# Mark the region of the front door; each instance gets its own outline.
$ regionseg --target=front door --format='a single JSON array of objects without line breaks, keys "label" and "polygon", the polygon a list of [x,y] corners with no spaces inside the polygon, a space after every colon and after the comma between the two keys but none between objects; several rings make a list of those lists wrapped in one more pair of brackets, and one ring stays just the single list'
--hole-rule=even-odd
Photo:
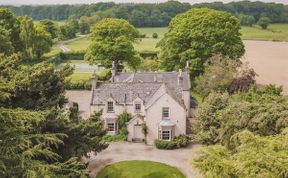
[{"label": "front door", "polygon": [[140,125],[134,125],[134,139],[143,139],[144,137],[142,131],[142,126]]}]

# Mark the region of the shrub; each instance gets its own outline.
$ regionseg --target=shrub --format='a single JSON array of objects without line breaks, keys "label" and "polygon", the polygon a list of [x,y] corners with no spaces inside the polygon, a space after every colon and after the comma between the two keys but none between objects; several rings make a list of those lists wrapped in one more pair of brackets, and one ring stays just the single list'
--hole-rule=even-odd
[{"label": "shrub", "polygon": [[78,60],[84,60],[85,51],[70,51],[68,52],[61,52],[59,55],[62,60],[71,60],[69,59]]},{"label": "shrub", "polygon": [[153,33],[152,37],[155,39],[159,38],[158,37],[158,34],[157,33]]},{"label": "shrub", "polygon": [[126,141],[127,139],[127,135],[118,134],[116,135],[107,135],[103,136],[103,141],[108,142],[113,142],[122,141]]},{"label": "shrub", "polygon": [[102,81],[108,81],[111,77],[111,71],[109,69],[105,69],[103,70],[97,74],[99,80]]},{"label": "shrub", "polygon": [[140,33],[139,38],[146,38],[146,34],[141,34]]},{"label": "shrub", "polygon": [[167,150],[180,148],[185,147],[188,145],[190,138],[186,135],[178,135],[180,136],[176,137],[171,141],[161,140],[156,139],[154,143],[156,147],[156,148],[161,149],[167,149]]},{"label": "shrub", "polygon": [[91,90],[91,88],[92,86],[90,81],[83,81],[81,82],[70,82],[65,85],[65,89],[70,90]]},{"label": "shrub", "polygon": [[129,113],[125,112],[121,113],[118,117],[118,126],[120,131],[122,128],[126,128],[126,123],[129,122],[130,118],[131,120],[131,115]]}]

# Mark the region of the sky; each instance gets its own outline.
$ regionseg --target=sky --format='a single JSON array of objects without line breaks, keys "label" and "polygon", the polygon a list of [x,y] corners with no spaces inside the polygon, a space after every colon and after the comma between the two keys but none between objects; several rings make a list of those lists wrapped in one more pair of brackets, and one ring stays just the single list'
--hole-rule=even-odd
[{"label": "sky", "polygon": [[[110,2],[112,1],[118,3],[131,3],[129,2],[138,3],[150,3],[161,2],[165,2],[168,0],[0,0],[0,5],[34,5],[53,4],[87,4],[101,2]],[[196,3],[205,2],[209,2],[220,1],[225,2],[238,1],[236,0],[180,0],[178,1],[184,2],[188,2],[192,4]],[[266,2],[275,2],[279,3],[288,4],[288,0],[261,0],[259,1]],[[255,0],[251,0],[253,1]]]}]

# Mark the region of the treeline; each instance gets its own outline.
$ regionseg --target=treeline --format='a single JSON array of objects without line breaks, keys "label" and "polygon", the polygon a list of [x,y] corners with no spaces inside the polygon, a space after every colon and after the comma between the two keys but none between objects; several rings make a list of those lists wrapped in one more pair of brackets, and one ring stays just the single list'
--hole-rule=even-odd
[{"label": "treeline", "polygon": [[[81,18],[90,24],[93,24],[104,18],[110,17],[121,18],[128,20],[132,24],[137,27],[156,27],[167,26],[172,18],[178,14],[186,11],[189,9],[197,7],[205,7],[228,12],[242,19],[244,14],[249,21],[257,21],[262,17],[268,17],[272,23],[288,23],[288,6],[286,5],[273,3],[253,2],[247,1],[233,2],[225,4],[221,2],[205,3],[196,4],[192,5],[188,3],[181,3],[177,1],[168,1],[168,2],[156,4],[138,4],[128,3],[124,4],[106,3],[97,3],[89,5],[67,5],[33,6],[22,6],[18,7],[10,6],[6,6],[14,11],[15,14],[19,16],[24,16],[26,15],[32,17],[34,20],[49,19],[60,21],[70,19],[79,19]],[[243,22],[246,23],[244,18]]]}]

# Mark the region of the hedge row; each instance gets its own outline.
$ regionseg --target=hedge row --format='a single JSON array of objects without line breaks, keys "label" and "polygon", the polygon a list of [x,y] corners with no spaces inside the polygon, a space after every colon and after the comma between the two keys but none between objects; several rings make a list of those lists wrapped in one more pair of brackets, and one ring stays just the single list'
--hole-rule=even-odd
[{"label": "hedge row", "polygon": [[160,140],[155,140],[155,146],[159,149],[169,149],[167,150],[175,149],[183,147],[186,147],[188,145],[190,138],[186,135],[179,135],[179,136],[174,138],[172,141]]},{"label": "hedge row", "polygon": [[81,82],[72,82],[68,83],[65,85],[65,89],[70,90],[91,90],[92,85],[90,81],[83,81]]},{"label": "hedge row", "polygon": [[59,53],[59,57],[63,60],[71,60],[69,59],[78,60],[84,60],[85,51],[71,51],[67,52],[61,52]]}]

